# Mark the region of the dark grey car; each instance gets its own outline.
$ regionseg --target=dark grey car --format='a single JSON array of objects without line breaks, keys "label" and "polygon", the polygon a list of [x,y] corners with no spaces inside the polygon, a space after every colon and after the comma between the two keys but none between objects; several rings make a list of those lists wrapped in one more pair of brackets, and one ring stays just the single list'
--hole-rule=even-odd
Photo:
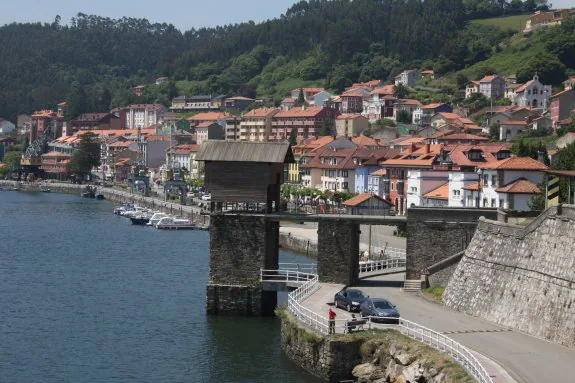
[{"label": "dark grey car", "polygon": [[337,293],[334,298],[334,303],[335,307],[340,307],[345,309],[348,311],[359,311],[360,305],[368,298],[361,290],[355,289],[344,289]]},{"label": "dark grey car", "polygon": [[391,323],[398,323],[400,315],[398,310],[392,303],[385,299],[381,298],[368,298],[361,304],[360,308],[360,312],[362,317],[372,317],[372,322]]}]

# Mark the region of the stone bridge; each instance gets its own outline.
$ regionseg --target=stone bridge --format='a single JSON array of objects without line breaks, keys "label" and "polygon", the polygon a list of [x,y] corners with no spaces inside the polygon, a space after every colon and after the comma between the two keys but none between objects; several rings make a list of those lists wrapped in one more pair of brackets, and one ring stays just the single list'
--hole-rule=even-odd
[{"label": "stone bridge", "polygon": [[398,216],[313,215],[273,213],[263,214],[239,214],[213,213],[210,222],[210,274],[207,289],[207,312],[213,314],[271,315],[277,305],[277,295],[275,291],[267,291],[260,286],[261,270],[277,270],[279,261],[279,221],[318,222],[318,243],[317,272],[320,282],[352,286],[359,278],[360,267],[359,256],[360,225],[387,225],[403,227],[407,233],[407,244],[406,279],[413,279],[420,283],[422,270],[466,248],[474,232],[480,215],[492,218],[498,216],[495,209],[432,209],[418,208],[409,210],[408,217]]}]

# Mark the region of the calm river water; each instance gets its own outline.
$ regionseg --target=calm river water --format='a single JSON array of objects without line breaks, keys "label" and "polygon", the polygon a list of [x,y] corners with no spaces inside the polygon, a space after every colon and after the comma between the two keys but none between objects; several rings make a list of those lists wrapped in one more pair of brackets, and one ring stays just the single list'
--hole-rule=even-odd
[{"label": "calm river water", "polygon": [[[209,317],[205,314],[205,288],[208,277],[208,232],[180,231],[168,232],[130,225],[130,221],[112,214],[112,204],[63,194],[0,191],[0,382],[114,382],[232,382],[319,382],[285,358],[281,351],[279,320],[273,318]],[[280,262],[308,262],[312,261],[293,253],[281,252]]]}]

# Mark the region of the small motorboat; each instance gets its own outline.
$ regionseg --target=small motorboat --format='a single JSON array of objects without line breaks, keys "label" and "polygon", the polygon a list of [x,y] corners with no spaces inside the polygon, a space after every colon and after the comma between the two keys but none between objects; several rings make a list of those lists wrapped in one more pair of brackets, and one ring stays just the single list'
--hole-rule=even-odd
[{"label": "small motorboat", "polygon": [[193,223],[188,219],[181,219],[170,217],[164,217],[154,226],[158,229],[171,230],[199,230],[198,226]]},{"label": "small motorboat", "polygon": [[95,197],[95,199],[100,200],[104,200],[105,198],[103,194],[96,194]]},{"label": "small motorboat", "polygon": [[169,215],[159,212],[155,212],[157,213],[154,213],[147,224],[149,226],[153,226],[155,227],[162,218],[169,217]]},{"label": "small motorboat", "polygon": [[38,191],[45,193],[51,192],[51,190],[49,189],[41,189]]},{"label": "small motorboat", "polygon": [[151,219],[147,216],[142,215],[142,216],[129,217],[133,225],[147,225],[150,220]]}]

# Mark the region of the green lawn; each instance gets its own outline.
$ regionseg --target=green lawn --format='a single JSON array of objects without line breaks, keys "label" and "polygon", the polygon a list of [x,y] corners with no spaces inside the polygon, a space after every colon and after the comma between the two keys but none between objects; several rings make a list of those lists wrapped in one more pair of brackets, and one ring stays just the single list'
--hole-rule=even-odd
[{"label": "green lawn", "polygon": [[470,21],[474,23],[486,25],[491,25],[499,27],[503,29],[510,29],[518,32],[523,30],[525,26],[526,21],[531,14],[527,14],[523,15],[518,15],[485,19],[481,19]]}]

